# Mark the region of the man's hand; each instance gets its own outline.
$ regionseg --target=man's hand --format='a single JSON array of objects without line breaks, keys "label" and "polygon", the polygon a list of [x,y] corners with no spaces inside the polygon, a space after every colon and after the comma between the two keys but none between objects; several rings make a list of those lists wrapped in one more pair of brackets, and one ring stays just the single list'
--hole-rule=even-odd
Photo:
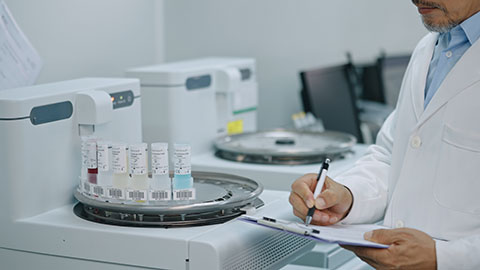
[{"label": "man's hand", "polygon": [[371,232],[367,232],[364,237],[367,240],[388,245],[391,245],[386,249],[381,249],[352,246],[341,246],[354,252],[358,257],[376,269],[421,269],[423,270],[436,269],[436,260],[435,241],[428,235],[421,231],[409,228],[401,228],[399,229],[385,229],[375,230]]},{"label": "man's hand", "polygon": [[309,208],[315,205],[316,209],[312,218],[312,224],[319,225],[330,225],[336,223],[346,216],[351,207],[353,200],[352,194],[350,192],[346,187],[334,181],[327,176],[325,182],[322,192],[317,198],[313,198],[313,192],[317,183],[317,174],[306,174],[295,181],[292,185],[292,190],[289,199],[290,204],[292,205],[294,214],[304,220],[307,214]]}]

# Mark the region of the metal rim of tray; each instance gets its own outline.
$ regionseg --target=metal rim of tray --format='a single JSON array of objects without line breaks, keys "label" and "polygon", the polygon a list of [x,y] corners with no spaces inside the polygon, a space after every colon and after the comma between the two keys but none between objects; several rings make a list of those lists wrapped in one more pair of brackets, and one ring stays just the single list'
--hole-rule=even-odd
[{"label": "metal rim of tray", "polygon": [[131,204],[101,201],[87,196],[77,191],[74,192],[74,197],[81,203],[89,207],[106,211],[130,214],[161,215],[177,215],[217,211],[223,211],[227,209],[239,208],[249,204],[256,200],[263,190],[263,186],[259,183],[251,179],[234,175],[218,173],[194,171],[191,176],[194,178],[194,186],[202,185],[219,188],[223,188],[226,193],[222,196],[217,196],[201,200],[156,202],[155,204]]},{"label": "metal rim of tray", "polygon": [[[244,133],[240,134],[223,136],[216,139],[214,144],[217,150],[216,155],[221,158],[239,162],[266,164],[272,164],[293,165],[315,163],[321,162],[326,157],[333,159],[340,158],[351,151],[357,140],[354,136],[346,133],[333,131],[315,132],[277,129],[277,130]],[[302,137],[307,139],[310,145],[304,144],[301,140]],[[257,143],[262,145],[258,147],[251,147]],[[313,142],[318,142],[317,146]]]}]

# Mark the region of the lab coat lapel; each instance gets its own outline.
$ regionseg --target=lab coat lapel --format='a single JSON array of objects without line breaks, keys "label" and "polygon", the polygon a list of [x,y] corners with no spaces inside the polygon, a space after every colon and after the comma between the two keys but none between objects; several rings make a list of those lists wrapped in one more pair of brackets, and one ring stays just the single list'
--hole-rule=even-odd
[{"label": "lab coat lapel", "polygon": [[467,50],[457,63],[447,75],[437,91],[433,97],[419,120],[418,125],[420,125],[428,119],[452,98],[476,82],[480,80],[480,42],[477,41]]},{"label": "lab coat lapel", "polygon": [[412,72],[410,73],[412,77],[410,81],[410,88],[416,119],[419,120],[424,111],[424,97],[426,82],[427,75],[429,70],[429,66],[433,55],[434,48],[438,38],[438,33],[431,33],[427,38],[424,43],[423,47],[418,49],[418,57],[413,58],[414,63],[412,63]]}]

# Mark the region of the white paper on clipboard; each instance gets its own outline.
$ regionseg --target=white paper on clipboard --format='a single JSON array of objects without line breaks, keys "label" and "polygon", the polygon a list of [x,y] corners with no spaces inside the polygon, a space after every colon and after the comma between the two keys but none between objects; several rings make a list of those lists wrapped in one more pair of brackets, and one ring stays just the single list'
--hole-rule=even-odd
[{"label": "white paper on clipboard", "polygon": [[388,245],[381,244],[365,240],[363,236],[366,232],[378,229],[385,229],[386,227],[373,224],[347,225],[318,226],[312,225],[307,226],[301,223],[282,220],[272,218],[243,215],[239,219],[254,224],[270,228],[296,234],[303,237],[318,241],[330,243],[377,248],[388,248]]},{"label": "white paper on clipboard", "polygon": [[38,53],[28,39],[21,30],[14,19],[4,1],[0,0],[0,90],[25,86],[34,84],[38,76],[43,65],[42,60]]}]

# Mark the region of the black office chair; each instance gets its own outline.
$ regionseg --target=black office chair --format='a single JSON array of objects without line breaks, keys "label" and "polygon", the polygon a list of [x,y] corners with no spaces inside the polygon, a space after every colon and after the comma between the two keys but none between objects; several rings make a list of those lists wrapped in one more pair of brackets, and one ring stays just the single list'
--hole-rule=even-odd
[{"label": "black office chair", "polygon": [[306,112],[310,112],[318,118],[322,120],[325,129],[344,132],[354,135],[360,143],[364,142],[361,130],[356,103],[356,99],[350,79],[353,66],[350,64],[341,65],[308,70],[300,72],[301,81],[303,86],[301,94],[304,110]]}]

